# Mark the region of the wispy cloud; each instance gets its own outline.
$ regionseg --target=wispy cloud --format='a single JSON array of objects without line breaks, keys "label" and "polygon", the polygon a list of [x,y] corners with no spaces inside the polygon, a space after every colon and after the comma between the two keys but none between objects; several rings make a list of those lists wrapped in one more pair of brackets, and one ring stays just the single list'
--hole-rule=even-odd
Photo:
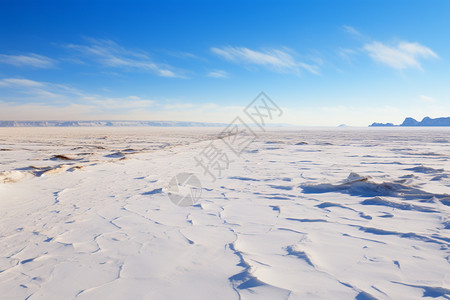
[{"label": "wispy cloud", "polygon": [[347,48],[342,48],[342,47],[337,50],[337,54],[342,58],[349,62],[351,62],[352,58],[358,54],[358,51],[357,51],[353,49]]},{"label": "wispy cloud", "polygon": [[[86,93],[62,84],[47,82],[40,82],[27,79],[7,78],[0,80],[0,87],[3,95],[0,99],[0,119],[7,120],[136,120],[168,120],[191,121],[225,122],[235,116],[244,107],[230,106],[220,106],[214,103],[194,103],[178,102],[174,100],[155,100],[144,97],[136,96],[110,97],[102,95],[95,95]],[[6,91],[12,93],[4,93]]]},{"label": "wispy cloud", "polygon": [[1,80],[0,81],[0,86],[9,87],[14,87],[12,88],[19,87],[40,87],[44,85],[42,82],[39,82],[27,79],[15,78],[6,78]]},{"label": "wispy cloud", "polygon": [[33,54],[34,53],[26,55],[10,55],[0,54],[0,63],[7,64],[19,67],[24,67],[45,68],[52,68],[55,64],[55,60],[41,55]]},{"label": "wispy cloud", "polygon": [[[5,78],[0,80],[0,88],[8,90],[10,93],[2,93],[4,99],[6,94],[11,96],[11,97],[20,99],[23,101],[30,101],[34,102],[43,100],[48,101],[51,99],[58,101],[66,99],[70,99],[74,97],[83,97],[86,95],[78,90],[62,84],[57,84],[21,78]],[[22,99],[23,95],[28,95],[29,98]]]},{"label": "wispy cloud", "polygon": [[16,78],[6,78],[0,80],[0,89],[8,90],[11,92],[2,94],[10,96],[1,98],[5,99],[9,98],[19,100],[20,103],[42,103],[47,106],[67,104],[68,105],[75,104],[86,105],[98,111],[124,111],[136,109],[143,109],[158,106],[158,102],[154,100],[143,98],[138,96],[110,97],[99,95],[89,94],[74,88],[63,84],[47,82],[41,82],[28,79]]},{"label": "wispy cloud", "polygon": [[317,65],[309,64],[295,59],[292,55],[293,51],[287,48],[279,49],[267,49],[259,51],[243,47],[235,47],[228,46],[220,48],[212,47],[211,51],[225,59],[232,62],[253,65],[263,66],[279,72],[288,72],[299,73],[302,69],[312,73],[316,74],[320,71]]},{"label": "wispy cloud", "polygon": [[355,36],[353,37],[357,37],[359,38],[364,36],[357,30],[353,27],[352,26],[344,25],[343,24],[342,28],[345,32],[349,34]]},{"label": "wispy cloud", "polygon": [[192,109],[196,107],[194,104],[190,103],[173,103],[171,104],[165,104],[163,107],[168,110],[182,111],[186,111],[188,109]]},{"label": "wispy cloud", "polygon": [[125,109],[140,109],[147,108],[155,106],[158,103],[154,100],[144,99],[137,96],[127,96],[129,97],[115,98],[109,98],[89,97],[85,97],[84,100],[101,107],[106,110]]},{"label": "wispy cloud", "polygon": [[421,59],[438,58],[438,55],[429,48],[418,43],[413,43],[402,41],[394,45],[387,45],[380,42],[376,41],[364,45],[363,49],[365,50],[372,59],[393,68],[401,70],[402,69],[411,68],[422,69],[421,63]]},{"label": "wispy cloud", "polygon": [[134,51],[126,49],[115,42],[110,40],[98,39],[88,39],[89,45],[82,45],[70,44],[66,47],[77,52],[78,54],[87,59],[92,60],[106,67],[120,68],[126,70],[135,70],[148,71],[163,77],[184,77],[179,72],[172,67],[166,64],[158,64],[154,62],[146,52],[134,50]]},{"label": "wispy cloud", "polygon": [[419,98],[423,101],[429,103],[434,103],[436,100],[434,98],[424,95],[420,95]]},{"label": "wispy cloud", "polygon": [[392,43],[386,43],[372,39],[370,36],[364,35],[352,26],[343,25],[341,29],[364,44],[359,49],[341,48],[337,50],[338,55],[349,62],[357,54],[367,54],[372,60],[398,70],[412,68],[422,70],[422,61],[428,59],[439,58],[439,56],[431,49],[417,42],[399,41]]},{"label": "wispy cloud", "polygon": [[243,107],[232,106],[204,105],[195,105],[180,109],[168,109],[163,106],[152,107],[151,109],[144,109],[138,108],[106,110],[94,104],[84,103],[68,103],[60,105],[53,105],[46,103],[13,103],[0,100],[0,119],[3,120],[128,120],[181,121],[220,122],[227,122],[235,117],[238,113],[242,111]]},{"label": "wispy cloud", "polygon": [[206,75],[209,77],[216,78],[226,78],[228,77],[228,73],[226,71],[220,70],[216,70],[214,71],[210,72]]}]

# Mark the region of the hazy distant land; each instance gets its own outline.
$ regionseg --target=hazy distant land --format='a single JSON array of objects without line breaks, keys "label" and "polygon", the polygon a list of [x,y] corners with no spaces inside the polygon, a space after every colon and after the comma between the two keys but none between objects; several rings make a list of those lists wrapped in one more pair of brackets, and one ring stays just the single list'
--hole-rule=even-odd
[{"label": "hazy distant land", "polygon": [[423,118],[420,122],[411,117],[407,117],[403,122],[403,123],[399,125],[395,125],[392,123],[377,123],[375,122],[368,127],[385,127],[400,126],[404,127],[419,126],[450,126],[450,117],[446,117],[436,118],[435,119],[428,117]]},{"label": "hazy distant land", "polygon": [[[0,121],[0,127],[227,127],[226,123],[193,122],[189,121],[131,121],[127,120],[123,121],[117,120],[97,120],[75,121],[57,121],[53,120],[31,121]],[[375,122],[368,126],[371,127],[393,127],[397,126],[404,127],[419,127],[442,126],[450,126],[450,117],[433,118],[427,117],[423,118],[420,122],[410,117],[406,117],[402,124],[398,125],[391,123],[381,123]],[[267,124],[268,126],[285,127],[296,127],[295,125],[287,124],[280,124]],[[342,124],[337,127],[348,127],[346,124]],[[250,126],[254,126],[254,124],[246,124]]]},{"label": "hazy distant land", "polygon": [[221,123],[194,122],[184,121],[117,121],[99,120],[77,121],[44,121],[0,121],[0,127],[140,127],[144,126],[159,127],[219,127],[224,126],[227,124]]}]

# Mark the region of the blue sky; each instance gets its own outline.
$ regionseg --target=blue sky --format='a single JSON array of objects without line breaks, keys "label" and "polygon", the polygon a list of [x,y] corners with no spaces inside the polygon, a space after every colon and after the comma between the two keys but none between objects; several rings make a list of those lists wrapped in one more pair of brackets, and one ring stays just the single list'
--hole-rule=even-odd
[{"label": "blue sky", "polygon": [[375,121],[400,123],[407,115],[420,119],[427,115],[433,117],[450,116],[450,1],[444,1],[231,1],[16,1],[2,0],[0,6],[0,120],[87,120],[98,119],[121,120],[173,120],[219,122],[230,122],[261,90],[267,93],[285,112],[277,122],[316,126],[335,126],[343,123],[356,126],[365,126]]}]

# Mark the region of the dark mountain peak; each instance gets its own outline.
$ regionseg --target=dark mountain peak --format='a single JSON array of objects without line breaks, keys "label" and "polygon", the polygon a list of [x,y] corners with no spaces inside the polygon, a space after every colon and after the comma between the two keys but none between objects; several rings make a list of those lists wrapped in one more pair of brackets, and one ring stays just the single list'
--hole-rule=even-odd
[{"label": "dark mountain peak", "polygon": [[[405,119],[402,124],[398,125],[401,126],[450,126],[450,117],[448,117],[434,118],[434,119],[427,116],[423,118],[420,122],[410,117],[405,118]],[[376,123],[376,122],[369,126],[371,127],[392,126],[397,126],[390,123]]]},{"label": "dark mountain peak", "polygon": [[408,116],[400,126],[418,126],[419,122],[413,118],[409,117]]}]

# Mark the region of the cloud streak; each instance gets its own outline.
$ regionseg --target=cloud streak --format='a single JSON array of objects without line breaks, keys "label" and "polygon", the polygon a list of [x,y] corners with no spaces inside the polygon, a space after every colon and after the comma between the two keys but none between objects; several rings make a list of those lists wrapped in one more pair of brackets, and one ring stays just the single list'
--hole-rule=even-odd
[{"label": "cloud streak", "polygon": [[33,53],[26,55],[10,55],[0,54],[0,63],[12,65],[18,67],[26,67],[43,68],[45,69],[54,67],[56,61],[45,56],[34,54]]},{"label": "cloud streak", "polygon": [[437,101],[433,98],[429,96],[424,95],[420,95],[419,98],[423,101],[429,103],[433,103]]},{"label": "cloud streak", "polygon": [[412,43],[403,41],[399,42],[395,45],[387,45],[380,42],[376,41],[364,45],[363,48],[370,57],[375,61],[396,69],[400,70],[409,68],[422,69],[421,62],[422,59],[438,58],[438,55],[429,48],[418,43]]},{"label": "cloud streak", "polygon": [[20,78],[6,78],[0,80],[0,90],[3,95],[0,99],[0,120],[165,120],[192,121],[199,120],[207,122],[225,122],[231,119],[244,108],[239,106],[221,106],[215,103],[199,103],[175,102],[168,100],[159,101],[134,95],[118,97],[110,97],[103,95],[89,94],[65,85],[49,82],[42,82]]},{"label": "cloud streak", "polygon": [[[0,80],[0,90],[3,95],[0,99],[0,103],[6,106],[10,107],[11,111],[17,111],[11,107],[46,107],[51,108],[50,111],[58,111],[54,107],[79,107],[89,108],[89,111],[99,114],[116,113],[123,113],[135,110],[146,110],[160,106],[157,101],[148,99],[133,95],[122,97],[109,97],[102,95],[89,94],[66,85],[48,82],[41,82],[28,79],[18,78],[6,78]],[[33,110],[28,113],[32,114]]]},{"label": "cloud streak", "polygon": [[[16,98],[26,102],[26,101],[30,101],[34,102],[43,100],[48,101],[51,99],[59,101],[72,98],[73,96],[82,97],[85,95],[82,92],[62,84],[56,84],[45,82],[36,81],[28,79],[18,78],[5,78],[0,80],[0,88],[5,89],[9,91],[9,98]],[[27,95],[31,98],[27,99],[22,99],[23,95]],[[6,98],[4,93],[2,98]]]},{"label": "cloud streak", "polygon": [[214,78],[228,78],[228,73],[225,71],[221,70],[217,70],[215,71],[210,72],[206,75],[209,77]]},{"label": "cloud streak", "polygon": [[363,36],[360,32],[353,27],[352,26],[344,25],[343,24],[342,28],[345,32],[357,38],[362,38]]},{"label": "cloud streak", "polygon": [[155,106],[158,102],[151,100],[143,99],[139,97],[135,96],[127,96],[129,97],[115,98],[105,98],[91,97],[89,98],[85,97],[84,100],[90,100],[91,104],[95,104],[95,105],[100,107],[104,110],[117,110],[117,109],[121,110],[126,109],[124,110],[135,109],[143,109]]},{"label": "cloud streak", "polygon": [[1,80],[0,81],[0,86],[7,87],[17,88],[18,87],[41,87],[44,85],[43,83],[27,79],[13,78],[6,78]]},{"label": "cloud streak", "polygon": [[258,51],[243,47],[235,47],[228,46],[219,48],[215,47],[211,48],[211,51],[215,54],[227,60],[235,63],[262,66],[283,73],[300,73],[303,69],[314,74],[318,74],[319,70],[318,66],[302,62],[297,60],[291,55],[292,51],[286,48],[282,50],[278,49],[269,49]]},{"label": "cloud streak", "polygon": [[148,54],[142,51],[132,51],[125,48],[110,40],[98,39],[87,39],[91,43],[87,45],[82,45],[70,44],[66,46],[67,48],[75,51],[82,57],[96,62],[106,67],[119,68],[126,71],[137,70],[151,72],[162,77],[183,77],[182,75],[177,73],[173,67],[165,64],[158,64],[153,61]]},{"label": "cloud streak", "polygon": [[40,82],[28,79],[14,78],[7,78],[0,80],[0,89],[11,91],[9,98],[4,96],[2,98],[18,99],[20,103],[37,103],[44,102],[47,106],[66,104],[71,104],[86,105],[99,111],[131,110],[132,109],[144,109],[158,105],[156,101],[142,98],[137,96],[117,97],[108,97],[96,95],[90,95],[66,85],[46,82]]}]

